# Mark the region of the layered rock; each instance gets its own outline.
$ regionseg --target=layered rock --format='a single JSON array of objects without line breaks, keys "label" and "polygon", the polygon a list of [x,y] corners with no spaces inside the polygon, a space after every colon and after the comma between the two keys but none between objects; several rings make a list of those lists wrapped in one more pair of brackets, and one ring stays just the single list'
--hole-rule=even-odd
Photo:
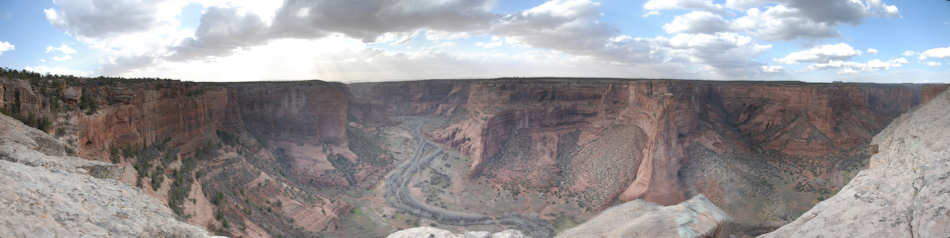
[{"label": "layered rock", "polygon": [[717,207],[702,195],[698,195],[677,205],[663,206],[641,200],[632,201],[606,209],[596,216],[578,226],[559,233],[556,237],[619,237],[726,237],[727,233],[723,229],[724,224],[730,221],[729,215]]},{"label": "layered rock", "polygon": [[171,210],[159,201],[146,195],[140,190],[115,180],[120,168],[106,163],[84,160],[76,157],[66,156],[65,147],[50,136],[38,130],[31,128],[7,116],[0,115],[0,233],[10,237],[61,237],[81,235],[85,236],[152,237],[210,237],[206,231],[179,220]]},{"label": "layered rock", "polygon": [[950,155],[950,116],[950,92],[944,92],[925,105],[898,118],[872,140],[873,147],[877,148],[877,153],[871,156],[869,168],[862,171],[834,196],[818,204],[793,222],[763,236],[769,237],[950,237]]}]

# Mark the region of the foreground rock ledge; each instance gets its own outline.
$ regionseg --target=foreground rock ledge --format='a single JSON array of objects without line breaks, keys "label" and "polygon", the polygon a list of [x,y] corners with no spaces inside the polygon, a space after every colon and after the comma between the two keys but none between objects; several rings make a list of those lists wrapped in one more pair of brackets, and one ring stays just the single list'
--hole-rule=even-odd
[{"label": "foreground rock ledge", "polygon": [[872,140],[872,145],[877,145],[880,152],[871,156],[869,168],[860,172],[854,179],[834,196],[818,204],[793,222],[761,237],[950,237],[950,93],[944,92],[932,101],[917,109],[898,118]]},{"label": "foreground rock ledge", "polygon": [[668,206],[662,206],[641,200],[636,200],[612,207],[602,212],[598,215],[578,226],[564,231],[556,236],[560,238],[581,237],[692,237],[715,237],[721,235],[721,226],[730,220],[727,214],[712,203],[701,194],[679,204]]},{"label": "foreground rock ledge", "polygon": [[[600,237],[604,238],[623,237],[719,237],[723,235],[721,226],[730,220],[728,215],[713,204],[703,195],[698,195],[693,198],[676,205],[662,206],[639,199],[609,208],[581,225],[564,231],[556,236],[560,238],[587,237]],[[446,230],[430,227],[416,227],[391,234],[386,238],[411,238],[420,237],[443,238],[481,237],[488,238],[512,238],[529,237],[516,230],[508,230],[496,233],[468,231],[463,234],[457,234]]]},{"label": "foreground rock ledge", "polygon": [[178,220],[168,207],[139,190],[113,179],[118,174],[118,168],[107,163],[86,160],[65,155],[66,147],[47,134],[29,127],[9,117],[0,114],[0,235],[4,237],[210,237],[206,231]]}]

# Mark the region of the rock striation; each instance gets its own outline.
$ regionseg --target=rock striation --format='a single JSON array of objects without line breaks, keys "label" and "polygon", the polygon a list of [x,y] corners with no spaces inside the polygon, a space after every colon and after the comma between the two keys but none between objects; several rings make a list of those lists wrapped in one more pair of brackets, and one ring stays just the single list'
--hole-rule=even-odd
[{"label": "rock striation", "polygon": [[29,127],[9,117],[0,114],[0,233],[5,237],[66,237],[75,235],[102,237],[210,237],[206,231],[179,220],[165,204],[144,194],[141,190],[115,180],[121,169],[109,163],[85,160],[67,155],[64,146],[45,133]]},{"label": "rock striation", "polygon": [[835,195],[815,206],[794,221],[763,237],[950,237],[950,133],[950,92],[944,92],[926,104],[898,118],[871,141],[879,152],[871,156],[869,168],[862,171]]}]

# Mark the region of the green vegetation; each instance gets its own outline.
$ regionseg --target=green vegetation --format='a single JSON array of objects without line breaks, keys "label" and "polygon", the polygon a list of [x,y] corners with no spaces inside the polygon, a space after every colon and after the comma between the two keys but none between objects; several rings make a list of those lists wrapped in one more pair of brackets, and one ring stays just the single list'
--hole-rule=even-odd
[{"label": "green vegetation", "polygon": [[159,166],[159,167],[155,168],[157,169],[151,173],[151,185],[154,191],[156,191],[159,189],[165,178],[164,173],[164,167]]},{"label": "green vegetation", "polygon": [[356,170],[356,165],[354,164],[348,159],[338,154],[335,154],[328,156],[328,159],[336,170],[338,172],[342,174],[342,175],[347,181],[351,185],[355,185],[356,183],[355,175],[357,171]]},{"label": "green vegetation", "polygon": [[386,151],[378,145],[382,143],[377,141],[381,137],[377,136],[367,136],[362,130],[353,127],[347,126],[346,133],[348,140],[349,149],[357,155],[359,161],[367,163],[376,166],[384,166],[392,162],[384,157]]},{"label": "green vegetation", "polygon": [[79,106],[81,110],[86,110],[86,114],[89,115],[95,114],[98,109],[98,106],[96,100],[86,93],[84,92],[81,97],[80,100]]},{"label": "green vegetation", "polygon": [[238,145],[240,141],[238,137],[226,131],[218,130],[217,129],[216,133],[219,138],[220,138],[221,142],[227,145],[234,146]]}]

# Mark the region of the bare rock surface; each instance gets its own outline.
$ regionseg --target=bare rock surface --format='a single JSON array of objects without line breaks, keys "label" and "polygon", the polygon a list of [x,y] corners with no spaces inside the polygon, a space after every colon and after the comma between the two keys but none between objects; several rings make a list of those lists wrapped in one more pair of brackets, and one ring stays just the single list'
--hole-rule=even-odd
[{"label": "bare rock surface", "polygon": [[950,116],[950,93],[944,92],[925,105],[898,118],[872,140],[872,148],[877,147],[879,153],[872,155],[869,168],[860,172],[853,180],[833,197],[818,204],[793,222],[761,237],[950,237]]},{"label": "bare rock surface", "polygon": [[579,226],[564,231],[555,236],[564,238],[573,237],[709,237],[716,236],[725,222],[729,221],[729,216],[702,195],[698,195],[677,205],[662,206],[639,199],[609,208]]},{"label": "bare rock surface", "polygon": [[113,179],[119,174],[117,167],[107,163],[86,160],[66,155],[65,147],[50,136],[38,130],[29,127],[12,118],[0,114],[0,234],[5,237],[209,237],[208,233],[202,229],[177,220],[171,210],[160,202],[146,195],[140,190]]},{"label": "bare rock surface", "polygon": [[516,230],[508,230],[492,233],[481,231],[469,231],[462,234],[458,234],[447,230],[425,226],[423,227],[418,227],[402,230],[388,235],[387,238],[529,238],[521,232]]}]

